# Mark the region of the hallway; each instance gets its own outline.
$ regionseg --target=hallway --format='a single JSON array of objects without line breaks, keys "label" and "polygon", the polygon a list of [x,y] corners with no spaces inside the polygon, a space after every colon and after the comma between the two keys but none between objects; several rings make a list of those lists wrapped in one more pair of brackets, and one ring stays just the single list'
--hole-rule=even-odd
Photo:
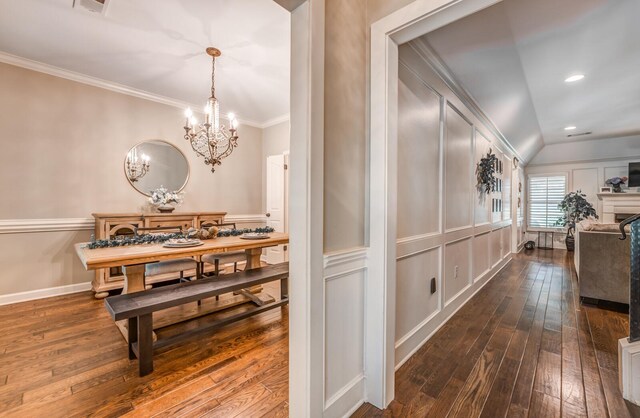
[{"label": "hallway", "polygon": [[628,335],[628,315],[580,304],[572,254],[562,250],[518,253],[507,266],[451,318],[419,351],[396,372],[395,399],[384,412],[368,404],[361,406],[352,417],[502,417],[607,417],[618,418],[640,416],[640,409],[624,401],[618,388],[617,353],[617,340]]}]

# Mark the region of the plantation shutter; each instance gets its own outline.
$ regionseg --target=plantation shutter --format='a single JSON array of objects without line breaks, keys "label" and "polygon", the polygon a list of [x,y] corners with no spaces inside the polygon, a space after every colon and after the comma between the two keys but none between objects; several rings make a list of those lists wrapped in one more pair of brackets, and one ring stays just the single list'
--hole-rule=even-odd
[{"label": "plantation shutter", "polygon": [[556,222],[563,214],[558,205],[563,199],[566,192],[566,177],[561,175],[548,176],[544,175],[538,176],[529,176],[528,199],[528,226],[531,228],[557,228]]}]

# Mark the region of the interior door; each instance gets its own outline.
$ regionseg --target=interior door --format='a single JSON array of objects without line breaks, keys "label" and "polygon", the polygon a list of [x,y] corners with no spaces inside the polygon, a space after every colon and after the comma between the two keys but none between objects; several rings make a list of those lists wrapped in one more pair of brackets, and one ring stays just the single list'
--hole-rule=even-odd
[{"label": "interior door", "polygon": [[[266,207],[267,225],[273,228],[277,232],[286,232],[285,205],[285,170],[285,155],[281,155],[267,156],[266,185],[267,190]],[[266,263],[271,264],[280,263],[286,261],[286,247],[283,245],[275,247],[270,247],[266,249]]]}]

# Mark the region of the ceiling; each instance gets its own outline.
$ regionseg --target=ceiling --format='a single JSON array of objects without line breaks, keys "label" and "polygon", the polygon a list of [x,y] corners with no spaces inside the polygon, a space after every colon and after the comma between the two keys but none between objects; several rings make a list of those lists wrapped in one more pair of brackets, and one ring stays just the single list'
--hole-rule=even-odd
[{"label": "ceiling", "polygon": [[[637,20],[640,15],[640,0],[505,0],[500,3],[441,28],[422,37],[442,60],[454,77],[473,98],[522,157],[528,161],[545,145],[575,141],[624,137],[640,133],[640,27]],[[573,83],[564,83],[565,78],[577,73],[585,74],[585,79]],[[572,138],[566,136],[589,131],[593,134]],[[574,131],[564,131],[566,126],[576,126]]]},{"label": "ceiling", "polygon": [[72,8],[73,0],[0,0],[0,51],[181,101],[203,106],[209,95],[211,62],[204,49],[210,45],[221,49],[223,54],[216,62],[216,92],[224,112],[233,111],[242,120],[261,126],[289,114],[290,13],[271,0],[109,0],[105,16]]}]

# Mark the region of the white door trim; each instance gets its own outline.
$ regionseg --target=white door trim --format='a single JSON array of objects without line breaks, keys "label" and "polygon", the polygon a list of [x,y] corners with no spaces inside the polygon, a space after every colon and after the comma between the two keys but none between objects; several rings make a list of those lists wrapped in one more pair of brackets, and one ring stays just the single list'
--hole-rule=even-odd
[{"label": "white door trim", "polygon": [[418,0],[377,21],[371,25],[370,123],[369,204],[368,213],[370,240],[369,279],[365,304],[365,360],[367,401],[380,408],[386,407],[394,398],[395,296],[396,220],[397,196],[396,183],[397,179],[398,65],[398,45],[406,42],[500,1],[496,0]]},{"label": "white door trim", "polygon": [[291,162],[290,185],[290,195],[296,198],[289,201],[290,258],[289,353],[289,414],[293,417],[314,417],[322,414],[324,402],[324,334],[323,227],[324,91],[324,0],[308,0],[291,10],[291,90],[290,158]]}]

